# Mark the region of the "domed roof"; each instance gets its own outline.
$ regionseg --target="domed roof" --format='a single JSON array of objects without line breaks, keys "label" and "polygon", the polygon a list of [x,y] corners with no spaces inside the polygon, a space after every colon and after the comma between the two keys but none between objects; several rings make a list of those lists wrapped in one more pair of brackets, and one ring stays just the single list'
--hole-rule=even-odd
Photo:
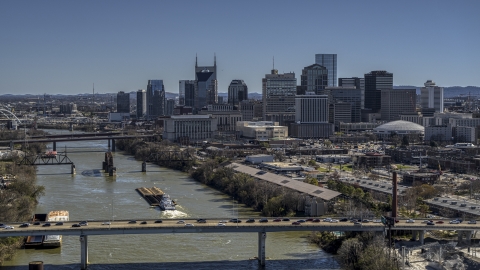
[{"label": "domed roof", "polygon": [[374,127],[374,131],[379,132],[416,132],[424,132],[425,128],[422,126],[412,122],[400,120],[396,120],[398,121],[394,121],[386,123],[375,128]]}]

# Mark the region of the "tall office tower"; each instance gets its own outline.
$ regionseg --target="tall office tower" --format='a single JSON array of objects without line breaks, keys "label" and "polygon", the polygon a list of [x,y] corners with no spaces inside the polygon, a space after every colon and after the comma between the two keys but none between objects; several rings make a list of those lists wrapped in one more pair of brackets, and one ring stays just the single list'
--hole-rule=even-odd
[{"label": "tall office tower", "polygon": [[400,120],[400,114],[411,114],[416,112],[416,89],[381,89],[381,119],[387,121],[391,121]]},{"label": "tall office tower", "polygon": [[173,115],[175,104],[175,100],[173,99],[167,99],[166,104],[166,106],[165,115],[169,116]]},{"label": "tall office tower", "polygon": [[209,104],[214,104],[218,102],[218,87],[217,74],[216,57],[214,57],[214,66],[198,66],[198,60],[196,57],[195,70],[195,96],[194,109],[199,110]]},{"label": "tall office tower", "polygon": [[307,94],[305,95],[299,95],[295,97],[295,122],[300,124],[301,123],[328,123],[329,119],[329,103],[327,95],[319,95]]},{"label": "tall office tower", "polygon": [[422,109],[432,108],[435,109],[435,112],[444,112],[443,87],[439,87],[431,80],[427,80],[427,81],[421,89],[421,103]]},{"label": "tall office tower", "polygon": [[117,112],[120,113],[130,113],[130,97],[129,93],[126,93],[122,91],[121,91],[117,93]]},{"label": "tall office tower", "polygon": [[357,89],[365,89],[365,80],[364,78],[352,77],[350,78],[339,78],[338,81],[338,86],[341,87],[354,87]]},{"label": "tall office tower", "polygon": [[329,122],[334,124],[337,130],[339,130],[339,126],[341,122],[346,123],[350,123],[352,122],[351,118],[351,114],[352,106],[350,103],[340,101],[330,104],[329,115]]},{"label": "tall office tower", "polygon": [[146,98],[147,96],[147,113],[148,117],[154,117],[164,115],[165,105],[165,90],[163,80],[148,80],[147,91]]},{"label": "tall office tower", "polygon": [[179,83],[179,105],[183,105],[187,106],[194,107],[195,97],[195,81],[193,80],[180,80]]},{"label": "tall office tower", "polygon": [[328,86],[336,86],[337,84],[337,54],[316,54],[315,57],[315,63],[322,66],[326,67],[328,71]]},{"label": "tall office tower", "polygon": [[278,70],[272,68],[271,74],[266,74],[262,81],[263,116],[263,121],[271,121],[278,122],[282,125],[286,125],[289,122],[293,122],[295,117],[295,108],[296,82],[295,74],[293,73],[278,74]]},{"label": "tall office tower", "polygon": [[301,84],[297,93],[299,95],[305,95],[306,92],[314,92],[315,94],[319,94],[321,90],[325,89],[328,85],[328,72],[327,68],[321,65],[317,64],[313,64],[304,68],[301,75]]},{"label": "tall office tower", "polygon": [[248,88],[244,81],[242,80],[232,80],[228,88],[228,104],[235,105],[239,105],[241,101],[246,100],[248,100]]},{"label": "tall office tower", "polygon": [[339,102],[348,103],[352,106],[350,111],[351,116],[351,122],[361,122],[361,113],[362,107],[364,100],[364,89],[358,89],[354,86],[347,87],[346,85],[342,87],[327,87],[325,91],[329,91],[329,95],[331,98],[331,103],[334,104]]},{"label": "tall office tower", "polygon": [[142,89],[141,89],[137,91],[137,119],[144,118],[147,112],[147,106],[146,95],[146,91]]},{"label": "tall office tower", "polygon": [[381,98],[381,90],[393,89],[393,74],[386,71],[372,71],[364,75],[365,81],[365,106],[364,104],[365,109],[371,109],[372,113],[376,113],[380,112],[381,108],[382,99]]}]

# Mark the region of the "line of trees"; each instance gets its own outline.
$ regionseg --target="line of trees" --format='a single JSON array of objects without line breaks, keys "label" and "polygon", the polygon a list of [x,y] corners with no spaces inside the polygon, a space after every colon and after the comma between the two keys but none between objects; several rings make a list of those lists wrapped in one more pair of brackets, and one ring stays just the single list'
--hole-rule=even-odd
[{"label": "line of trees", "polygon": [[258,211],[261,211],[263,216],[293,216],[298,211],[304,209],[298,209],[304,199],[299,193],[289,189],[264,181],[255,180],[254,178],[246,174],[240,173],[236,173],[233,169],[220,166],[220,159],[206,161],[195,170],[191,170],[191,177],[200,182],[223,192],[233,197],[240,202]]}]

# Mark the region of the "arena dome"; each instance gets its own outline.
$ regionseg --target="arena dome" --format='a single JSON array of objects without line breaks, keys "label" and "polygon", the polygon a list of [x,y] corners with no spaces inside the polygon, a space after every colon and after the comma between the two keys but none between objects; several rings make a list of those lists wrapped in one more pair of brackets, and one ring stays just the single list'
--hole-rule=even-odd
[{"label": "arena dome", "polygon": [[389,122],[388,122],[373,129],[375,134],[382,136],[383,135],[387,135],[396,134],[400,135],[413,134],[423,135],[424,133],[425,128],[422,126],[412,122],[400,120]]}]

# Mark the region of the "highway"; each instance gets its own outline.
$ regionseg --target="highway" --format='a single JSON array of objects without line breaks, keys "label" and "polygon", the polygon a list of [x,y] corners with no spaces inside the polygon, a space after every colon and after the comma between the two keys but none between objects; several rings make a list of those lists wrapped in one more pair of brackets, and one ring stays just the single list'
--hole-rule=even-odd
[{"label": "highway", "polygon": [[[266,222],[260,223],[258,218],[252,223],[245,223],[247,219],[243,218],[241,223],[226,222],[224,227],[217,224],[223,219],[207,219],[207,223],[199,223],[195,220],[191,220],[185,219],[184,222],[194,226],[188,226],[176,219],[171,219],[165,220],[161,223],[155,223],[155,220],[140,220],[134,224],[130,224],[128,220],[115,221],[108,225],[102,225],[103,221],[88,221],[88,226],[72,227],[72,225],[78,223],[73,221],[66,222],[62,225],[56,225],[52,222],[50,227],[45,227],[41,225],[31,225],[28,227],[20,228],[21,223],[10,223],[5,225],[14,226],[14,229],[0,229],[0,237],[15,236],[42,235],[102,235],[125,234],[150,234],[173,233],[227,233],[256,232],[302,231],[376,231],[380,232],[386,229],[384,225],[380,223],[362,223],[362,225],[356,225],[351,222],[338,222],[334,223],[321,221],[322,222],[314,222],[308,221],[295,226],[291,223],[298,220],[297,218],[286,221],[274,222],[273,218]],[[447,219],[443,224],[428,225],[418,220],[414,223],[406,223],[405,220],[400,220],[391,230],[413,230],[417,231],[428,230],[454,230],[471,231],[480,229],[480,224],[469,224],[465,222],[458,224],[449,224]],[[146,224],[141,224],[142,221],[146,221]]]}]

